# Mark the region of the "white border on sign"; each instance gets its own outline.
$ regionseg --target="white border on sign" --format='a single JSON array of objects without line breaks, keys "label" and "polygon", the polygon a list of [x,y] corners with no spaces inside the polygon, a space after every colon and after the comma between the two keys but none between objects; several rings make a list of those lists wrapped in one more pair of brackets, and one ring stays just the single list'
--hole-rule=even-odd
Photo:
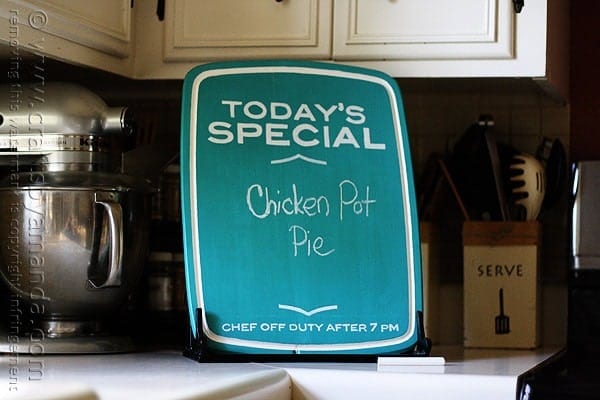
[{"label": "white border on sign", "polygon": [[410,200],[408,191],[403,191],[403,203],[405,215],[405,229],[407,236],[406,247],[408,264],[409,282],[408,288],[409,294],[408,308],[409,322],[406,332],[396,338],[376,341],[336,344],[310,344],[278,343],[232,338],[219,335],[211,331],[208,326],[202,288],[199,237],[197,207],[198,203],[196,185],[196,156],[198,89],[202,81],[211,77],[236,74],[273,73],[289,73],[324,76],[331,76],[371,82],[383,86],[390,98],[400,166],[401,184],[408,183],[408,174],[402,137],[402,130],[397,99],[393,87],[384,79],[366,74],[344,71],[295,66],[257,66],[255,67],[237,67],[209,70],[201,72],[193,81],[190,108],[190,138],[189,181],[190,193],[192,249],[198,303],[202,310],[202,328],[207,338],[213,341],[229,345],[272,350],[294,351],[298,354],[305,352],[332,351],[349,351],[397,345],[403,343],[414,334],[416,327],[416,308],[415,273],[412,230],[413,224],[410,211]]}]

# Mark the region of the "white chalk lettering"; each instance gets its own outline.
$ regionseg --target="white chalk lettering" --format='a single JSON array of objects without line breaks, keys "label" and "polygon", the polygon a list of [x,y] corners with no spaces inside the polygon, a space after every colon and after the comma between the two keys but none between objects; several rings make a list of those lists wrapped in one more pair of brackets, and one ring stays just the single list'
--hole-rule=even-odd
[{"label": "white chalk lettering", "polygon": [[307,256],[314,254],[321,257],[327,256],[333,253],[336,249],[322,250],[324,243],[324,238],[320,236],[313,238],[310,237],[310,231],[298,225],[293,225],[288,229],[292,234],[292,244],[295,258],[299,255],[300,251]]},{"label": "white chalk lettering", "polygon": [[298,190],[296,184],[291,184],[291,194],[288,195],[282,194],[280,190],[270,191],[268,187],[264,187],[258,184],[253,184],[247,188],[246,202],[248,209],[252,215],[259,219],[263,219],[272,216],[277,216],[281,214],[288,215],[305,215],[311,217],[318,215],[323,215],[328,216],[330,212],[330,206],[329,201],[326,196],[322,195],[316,196],[303,196],[298,194]]},{"label": "white chalk lettering", "polygon": [[339,211],[339,217],[342,222],[344,218],[344,211],[345,207],[350,207],[355,215],[359,215],[364,214],[365,218],[369,216],[369,212],[370,206],[376,202],[376,200],[370,198],[369,186],[366,186],[364,199],[359,199],[359,193],[358,188],[355,183],[349,180],[344,180],[339,185],[340,200]]}]

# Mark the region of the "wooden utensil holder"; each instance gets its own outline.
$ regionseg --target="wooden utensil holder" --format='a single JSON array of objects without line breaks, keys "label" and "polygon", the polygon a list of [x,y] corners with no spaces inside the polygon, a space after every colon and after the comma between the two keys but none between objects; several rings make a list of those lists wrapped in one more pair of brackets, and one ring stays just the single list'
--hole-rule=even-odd
[{"label": "wooden utensil holder", "polygon": [[463,229],[464,303],[464,347],[501,348],[534,348],[539,345],[540,329],[539,252],[541,244],[541,225],[538,221],[516,222],[477,222],[464,222]]}]

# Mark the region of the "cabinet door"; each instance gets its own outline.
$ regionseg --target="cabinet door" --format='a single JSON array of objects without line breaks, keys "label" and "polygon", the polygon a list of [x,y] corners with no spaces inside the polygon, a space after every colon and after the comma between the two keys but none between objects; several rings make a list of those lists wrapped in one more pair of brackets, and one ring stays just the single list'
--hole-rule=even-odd
[{"label": "cabinet door", "polygon": [[10,0],[27,18],[23,18],[33,29],[37,28],[52,36],[119,58],[125,58],[130,55],[131,43],[131,9],[130,0],[105,0],[99,1],[77,0],[30,0],[26,1]]},{"label": "cabinet door", "polygon": [[330,45],[331,29],[331,0],[204,0],[200,1],[188,0],[172,0],[166,2],[164,56],[166,61],[198,61],[234,58],[284,57],[329,58],[331,53]]},{"label": "cabinet door", "polygon": [[495,59],[512,58],[514,54],[515,31],[514,26],[515,15],[511,0],[336,0],[334,8],[334,32],[333,55],[335,59],[387,60],[434,59],[473,59],[482,58]]}]

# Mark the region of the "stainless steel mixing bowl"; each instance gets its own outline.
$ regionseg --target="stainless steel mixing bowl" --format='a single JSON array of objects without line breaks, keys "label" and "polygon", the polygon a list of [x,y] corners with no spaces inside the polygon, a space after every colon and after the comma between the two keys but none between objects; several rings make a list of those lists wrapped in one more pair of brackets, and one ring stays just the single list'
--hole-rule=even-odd
[{"label": "stainless steel mixing bowl", "polygon": [[34,319],[41,321],[50,337],[71,333],[80,333],[77,323],[96,322],[107,319],[123,305],[140,278],[147,245],[149,217],[149,192],[143,187],[114,176],[98,174],[42,174],[38,172],[21,174],[0,188],[0,274],[14,295],[27,303]]}]

